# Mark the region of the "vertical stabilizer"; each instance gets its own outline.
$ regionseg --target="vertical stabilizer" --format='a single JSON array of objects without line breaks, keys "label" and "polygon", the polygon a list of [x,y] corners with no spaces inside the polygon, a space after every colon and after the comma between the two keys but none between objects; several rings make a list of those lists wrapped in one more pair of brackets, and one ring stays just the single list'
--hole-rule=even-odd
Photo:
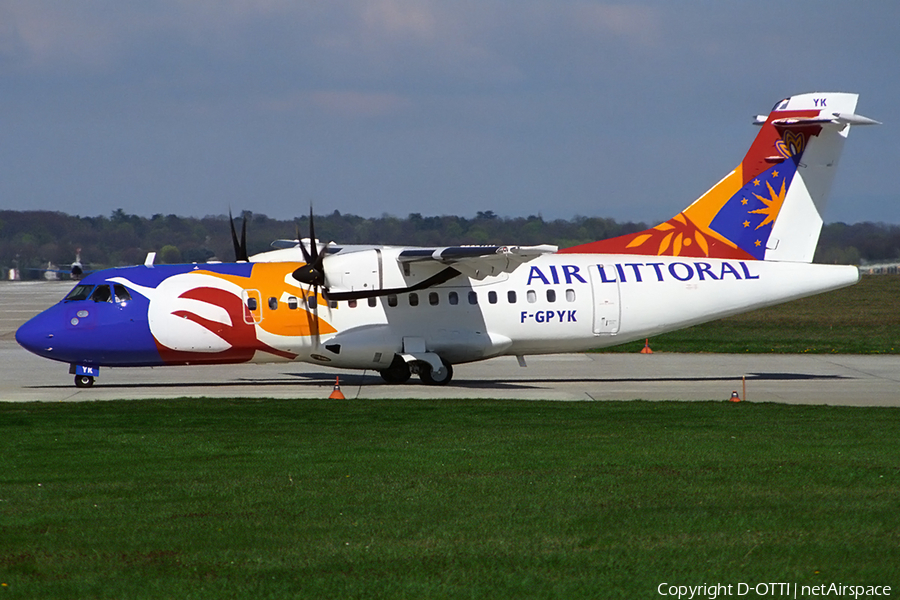
[{"label": "vertical stabilizer", "polygon": [[683,211],[671,219],[645,231],[582,245],[559,251],[571,253],[612,253],[663,256],[677,256],[801,262],[811,262],[823,223],[822,214],[845,140],[852,125],[874,124],[878,122],[855,114],[858,95],[847,93],[808,93],[779,101],[768,116],[756,117],[761,129],[742,162],[711,189]]}]

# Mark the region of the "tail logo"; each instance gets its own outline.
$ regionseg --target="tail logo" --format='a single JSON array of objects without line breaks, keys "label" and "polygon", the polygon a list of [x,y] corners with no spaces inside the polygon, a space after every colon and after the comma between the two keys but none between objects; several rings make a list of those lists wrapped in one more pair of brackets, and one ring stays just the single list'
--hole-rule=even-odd
[{"label": "tail logo", "polygon": [[637,235],[626,245],[627,249],[637,248],[652,240],[657,243],[656,255],[661,256],[668,253],[674,256],[680,256],[684,253],[689,256],[702,257],[709,255],[709,243],[707,239],[691,221],[682,212],[673,218],[650,229],[648,233]]},{"label": "tail logo", "polygon": [[796,171],[796,163],[790,159],[763,172],[746,184],[726,202],[710,223],[710,229],[721,235],[758,260],[764,259],[768,241],[775,221],[783,205],[789,184]]},{"label": "tail logo", "polygon": [[800,156],[805,148],[806,144],[806,137],[800,132],[790,131],[786,131],[783,135],[782,139],[775,142],[775,146],[778,152],[786,159]]}]

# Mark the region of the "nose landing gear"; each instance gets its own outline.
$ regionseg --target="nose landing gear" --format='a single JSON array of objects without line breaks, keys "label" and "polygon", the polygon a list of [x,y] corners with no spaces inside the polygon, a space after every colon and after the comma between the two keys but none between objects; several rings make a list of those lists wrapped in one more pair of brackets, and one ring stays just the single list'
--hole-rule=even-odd
[{"label": "nose landing gear", "polygon": [[88,388],[94,385],[94,377],[87,375],[76,375],[74,380],[76,387],[81,388]]}]

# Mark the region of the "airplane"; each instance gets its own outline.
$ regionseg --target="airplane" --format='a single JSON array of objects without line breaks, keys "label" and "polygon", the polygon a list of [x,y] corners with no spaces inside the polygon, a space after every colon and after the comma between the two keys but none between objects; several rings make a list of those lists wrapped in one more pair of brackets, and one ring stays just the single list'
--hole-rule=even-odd
[{"label": "airplane", "polygon": [[32,268],[26,269],[30,271],[41,271],[45,280],[52,281],[58,280],[61,274],[66,275],[73,280],[79,280],[85,275],[94,271],[86,271],[81,260],[81,248],[76,248],[76,257],[68,269],[58,269],[52,262],[48,262],[47,267],[42,269]]},{"label": "airplane", "polygon": [[247,255],[245,219],[239,240],[231,219],[236,262],[156,266],[151,253],[144,265],[109,269],[86,275],[64,299],[18,328],[17,343],[39,356],[69,364],[77,387],[92,386],[100,368],[294,361],[344,369],[372,370],[389,384],[402,384],[416,374],[425,385],[447,385],[456,365],[506,355],[516,356],[523,367],[527,355],[585,351],[644,339],[673,330],[855,284],[860,276],[856,266],[811,263],[823,222],[822,214],[844,142],[852,127],[879,123],[855,113],[858,94],[817,92],[788,97],[754,120],[760,129],[741,163],[692,204],[670,219],[644,231],[567,248],[507,245],[428,247],[342,245],[317,241],[311,208],[308,238],[275,242],[276,249],[251,256]]}]

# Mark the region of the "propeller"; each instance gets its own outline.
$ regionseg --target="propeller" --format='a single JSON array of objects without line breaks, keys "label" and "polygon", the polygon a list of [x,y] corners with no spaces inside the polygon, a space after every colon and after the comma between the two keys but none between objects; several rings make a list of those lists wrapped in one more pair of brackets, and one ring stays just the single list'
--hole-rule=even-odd
[{"label": "propeller", "polygon": [[235,262],[249,262],[249,259],[246,242],[246,218],[242,216],[242,221],[241,238],[239,242],[234,225],[234,221],[231,210],[229,208],[229,214],[231,233],[235,255]]},{"label": "propeller", "polygon": [[[308,251],[300,237],[299,224],[297,228],[297,239],[306,264],[296,269],[292,274],[293,278],[307,287],[305,300],[308,308],[307,315],[312,335],[317,346],[319,341],[318,295],[320,287],[326,292],[325,286],[324,259],[326,254],[324,249],[320,252],[315,234],[313,211],[310,206],[309,225],[310,230],[309,235],[310,247]],[[313,298],[312,306],[309,301],[311,294]]]},{"label": "propeller", "polygon": [[292,275],[298,282],[317,287],[325,287],[325,277],[323,267],[325,255],[325,251],[319,252],[318,243],[315,236],[314,223],[312,208],[310,208],[310,250],[308,251],[300,239],[299,230],[298,226],[298,241],[306,264],[295,270]]}]

